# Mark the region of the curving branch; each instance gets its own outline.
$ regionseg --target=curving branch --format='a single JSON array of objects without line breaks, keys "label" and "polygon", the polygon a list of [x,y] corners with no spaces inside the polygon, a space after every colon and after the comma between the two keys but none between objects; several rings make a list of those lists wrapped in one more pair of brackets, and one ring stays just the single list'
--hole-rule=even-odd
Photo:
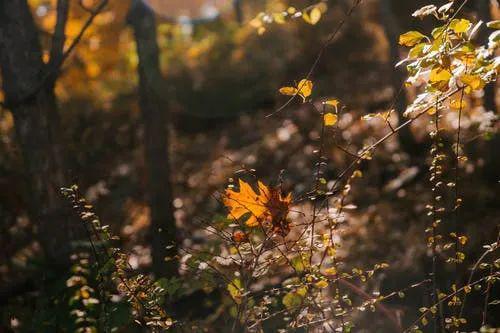
[{"label": "curving branch", "polygon": [[50,56],[48,66],[49,70],[56,70],[57,64],[60,63],[64,50],[64,44],[66,40],[65,29],[67,24],[69,9],[69,0],[58,0],[57,5],[57,17],[53,35],[52,38],[52,43],[50,51]]}]

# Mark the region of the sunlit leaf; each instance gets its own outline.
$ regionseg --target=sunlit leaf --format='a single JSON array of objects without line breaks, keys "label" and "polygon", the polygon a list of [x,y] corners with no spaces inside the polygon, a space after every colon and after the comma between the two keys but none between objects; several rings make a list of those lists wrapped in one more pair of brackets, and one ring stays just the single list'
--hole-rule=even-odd
[{"label": "sunlit leaf", "polygon": [[450,102],[450,107],[454,109],[463,109],[467,107],[467,102],[464,100],[455,99]]},{"label": "sunlit leaf", "polygon": [[469,28],[471,26],[471,22],[469,20],[465,19],[453,19],[450,23],[450,29],[454,31],[456,34],[460,34],[466,32]]},{"label": "sunlit leaf", "polygon": [[426,16],[435,14],[434,15],[438,14],[437,13],[437,7],[434,5],[428,5],[419,9],[412,13],[413,18],[414,17],[423,18]]},{"label": "sunlit leaf", "polygon": [[410,31],[400,35],[399,40],[399,44],[405,46],[411,47],[415,45],[421,41],[422,39],[426,38],[425,35],[424,35],[417,31]]},{"label": "sunlit leaf", "polygon": [[422,54],[424,47],[428,44],[424,43],[420,43],[416,45],[411,49],[410,48],[409,55],[408,53],[409,58],[416,58],[422,55]]},{"label": "sunlit leaf", "polygon": [[325,126],[332,126],[336,124],[338,119],[338,117],[336,114],[330,113],[326,113],[324,116],[324,122]]},{"label": "sunlit leaf", "polygon": [[296,87],[292,87],[288,86],[280,88],[279,91],[281,94],[291,96],[298,95],[302,97],[304,103],[311,94],[312,92],[313,85],[312,81],[306,79],[302,79],[297,85]]},{"label": "sunlit leaf", "polygon": [[296,94],[297,94],[298,90],[296,88],[292,87],[283,87],[279,89],[279,92],[284,95],[287,95],[292,96]]},{"label": "sunlit leaf", "polygon": [[452,1],[448,3],[444,5],[443,5],[438,9],[438,13],[444,13],[448,12],[453,5],[454,2]]},{"label": "sunlit leaf", "polygon": [[330,276],[338,274],[337,273],[337,271],[335,267],[331,267],[326,269],[325,269],[324,273],[326,274],[324,275],[330,275]]},{"label": "sunlit leaf", "polygon": [[237,304],[240,304],[241,302],[242,288],[242,284],[240,279],[236,278],[232,282],[228,283],[227,288],[228,291],[230,295]]},{"label": "sunlit leaf", "polygon": [[460,81],[466,85],[467,85],[466,90],[467,93],[471,93],[470,92],[475,90],[482,89],[484,86],[484,82],[479,75],[473,75],[465,74],[460,77]]},{"label": "sunlit leaf", "polygon": [[315,24],[320,20],[322,14],[320,9],[316,7],[315,7],[311,10],[310,14],[310,18],[311,22],[310,23],[314,25]]},{"label": "sunlit leaf", "polygon": [[284,24],[286,22],[283,13],[273,13],[273,18],[274,22],[276,22],[278,24]]},{"label": "sunlit leaf", "polygon": [[329,99],[331,100],[328,100],[322,103],[324,104],[332,106],[336,108],[340,103],[338,100],[334,99]]},{"label": "sunlit leaf", "polygon": [[274,228],[279,228],[276,231],[282,234],[287,234],[287,229],[286,216],[292,199],[291,194],[283,196],[279,189],[268,187],[258,180],[258,195],[249,184],[239,178],[239,192],[232,189],[226,189],[223,201],[226,206],[229,210],[228,218],[233,219],[239,219],[250,213],[250,215],[246,220],[245,224],[249,227],[257,227],[262,222],[268,220],[272,222]]},{"label": "sunlit leaf", "polygon": [[318,289],[323,289],[328,287],[328,282],[324,280],[321,280],[316,283],[315,282],[315,287],[320,288]]},{"label": "sunlit leaf", "polygon": [[309,13],[305,12],[303,12],[302,18],[308,23],[312,25],[314,25],[318,23],[320,19],[322,14],[320,9],[319,8],[315,6]]},{"label": "sunlit leaf", "polygon": [[430,82],[434,82],[449,81],[452,76],[452,74],[447,70],[439,67],[437,68],[432,69],[429,78]]},{"label": "sunlit leaf", "polygon": [[298,83],[297,88],[299,90],[298,94],[302,96],[304,100],[312,94],[312,91],[313,85],[312,81],[305,79],[303,79]]}]

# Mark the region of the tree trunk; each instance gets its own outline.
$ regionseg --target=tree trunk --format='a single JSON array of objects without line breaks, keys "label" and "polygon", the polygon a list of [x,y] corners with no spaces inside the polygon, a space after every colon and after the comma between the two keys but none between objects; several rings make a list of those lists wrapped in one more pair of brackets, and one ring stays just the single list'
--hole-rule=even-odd
[{"label": "tree trunk", "polygon": [[242,1],[244,0],[233,0],[233,5],[236,21],[239,25],[242,25],[243,23],[244,18],[243,14],[243,10]]},{"label": "tree trunk", "polygon": [[[379,0],[380,16],[380,20],[389,44],[389,51],[390,65],[392,69],[391,85],[394,92],[394,99],[399,92],[399,96],[393,107],[398,115],[400,122],[404,119],[403,113],[406,109],[408,103],[406,93],[403,84],[406,79],[406,73],[403,68],[393,68],[400,60],[398,39],[401,32],[392,7],[390,0]],[[416,142],[409,126],[407,126],[398,131],[399,142],[402,150],[409,154],[411,158],[415,154],[419,155],[423,150],[421,146]]]},{"label": "tree trunk", "polygon": [[[483,21],[483,25],[480,30],[478,38],[480,44],[481,43],[487,45],[488,41],[488,37],[492,30],[486,27],[486,23],[493,20],[492,19],[490,4],[490,0],[476,0],[476,9],[478,13],[478,18]],[[495,95],[496,87],[496,82],[492,82],[484,88],[484,92],[483,103],[484,107],[488,110],[497,111]]]},{"label": "tree trunk", "polygon": [[32,221],[37,227],[40,242],[50,264],[65,264],[69,261],[70,241],[77,232],[69,222],[68,208],[59,192],[60,186],[67,186],[61,143],[57,138],[60,132],[58,127],[59,121],[55,96],[52,82],[44,79],[45,66],[42,60],[42,53],[38,38],[38,32],[26,0],[2,0],[0,4],[0,67],[2,74],[2,83],[7,107],[11,109],[15,123],[15,132],[21,149],[25,170],[25,183],[27,192],[30,196],[28,211]]},{"label": "tree trunk", "polygon": [[152,244],[153,272],[158,276],[175,276],[177,272],[176,260],[165,261],[166,256],[173,259],[177,254],[176,241],[176,229],[173,211],[171,187],[169,177],[168,135],[167,124],[168,118],[166,102],[162,97],[164,82],[159,65],[159,51],[157,43],[156,26],[154,14],[141,0],[133,0],[128,15],[128,21],[134,30],[137,52],[139,60],[138,70],[139,80],[139,102],[142,114],[144,129],[144,138],[145,160],[148,180],[147,185],[147,193],[149,201],[151,226],[150,227],[150,237]]}]

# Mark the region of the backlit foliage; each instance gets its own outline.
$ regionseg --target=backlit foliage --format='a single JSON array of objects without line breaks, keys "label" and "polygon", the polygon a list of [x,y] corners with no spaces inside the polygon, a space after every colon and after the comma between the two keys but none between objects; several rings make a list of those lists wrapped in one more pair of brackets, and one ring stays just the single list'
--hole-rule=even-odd
[{"label": "backlit foliage", "polygon": [[[364,312],[382,318],[397,332],[460,332],[469,324],[464,312],[469,294],[484,298],[484,315],[499,301],[491,294],[492,286],[500,279],[499,238],[487,245],[477,259],[470,264],[466,247],[470,243],[469,236],[457,227],[463,202],[460,190],[460,175],[467,160],[460,131],[462,118],[468,107],[468,100],[497,79],[500,61],[497,55],[500,37],[498,21],[474,23],[460,16],[461,1],[451,1],[441,6],[429,5],[414,11],[413,16],[422,19],[432,19],[436,27],[430,32],[409,31],[400,36],[398,42],[408,49],[408,56],[397,65],[406,65],[408,76],[403,88],[415,89],[417,96],[400,119],[391,110],[363,115],[361,120],[381,121],[386,134],[379,138],[367,137],[358,151],[338,146],[345,127],[344,116],[354,117],[347,105],[329,96],[321,96],[320,84],[314,83],[314,66],[299,81],[277,89],[285,103],[271,115],[279,114],[299,99],[301,109],[314,115],[317,137],[310,188],[298,188],[283,169],[274,182],[264,183],[262,174],[242,166],[240,171],[216,197],[224,213],[202,221],[203,240],[198,243],[190,240],[183,243],[178,257],[165,260],[179,260],[181,278],[155,280],[147,274],[135,272],[130,266],[129,257],[80,194],[76,186],[62,190],[88,231],[94,257],[85,252],[74,257],[73,276],[65,282],[72,293],[71,312],[81,332],[98,332],[99,323],[97,307],[107,304],[112,294],[123,298],[130,307],[132,316],[138,324],[158,333],[172,329],[187,332],[201,330],[214,322],[225,320],[232,332],[295,331],[328,332],[356,332],[358,320]],[[433,143],[429,150],[428,184],[431,200],[426,207],[428,224],[424,235],[431,264],[425,277],[399,289],[381,293],[378,278],[391,268],[390,263],[368,261],[360,266],[346,261],[345,235],[358,212],[351,190],[366,181],[363,168],[375,157],[377,148],[418,120],[425,123],[422,136],[428,135]],[[167,302],[179,294],[183,296],[196,289],[221,295],[221,301],[207,320],[180,322],[170,315],[172,305]],[[165,62],[174,61],[178,54],[189,54],[185,66],[194,72],[202,66],[206,51],[215,48],[220,37],[214,36],[168,49],[173,39],[182,38],[176,25],[160,25],[160,43],[166,50]],[[249,24],[260,35],[269,30],[271,24],[287,24],[289,20],[299,18],[311,25],[316,25],[327,11],[326,1],[301,9],[282,5],[257,15]],[[404,328],[399,313],[387,305],[388,301],[406,297],[411,291],[429,295],[420,309],[413,309],[414,323]],[[351,158],[347,167],[334,175],[328,172],[331,161],[328,153],[335,145]],[[94,62],[93,55],[82,53],[85,75],[96,78],[108,69]],[[439,281],[441,275],[464,269],[469,268],[467,281]],[[487,45],[479,45],[474,36],[487,25],[492,31]],[[96,261],[98,286],[90,286],[91,260]],[[473,325],[482,332],[495,331],[484,321]],[[231,38],[247,41],[250,37],[246,30],[242,35],[234,34]],[[451,126],[445,115],[455,116],[457,126]],[[277,174],[276,170],[263,170],[269,179]],[[131,54],[125,67],[138,61]],[[239,49],[232,55],[240,60],[243,51]],[[70,72],[67,77],[83,74]],[[477,136],[485,134],[477,128]]]},{"label": "backlit foliage", "polygon": [[[92,210],[92,206],[88,204],[79,192],[78,187],[74,185],[70,188],[63,188],[62,192],[72,204],[74,209],[78,214],[89,234],[95,236],[89,239],[94,250],[95,259],[99,265],[99,278],[103,281],[112,282],[119,293],[124,296],[132,308],[132,314],[139,324],[149,328],[154,332],[160,332],[172,326],[174,322],[166,313],[162,305],[162,298],[167,291],[157,282],[152,281],[148,275],[131,273],[128,257],[119,247],[112,247],[111,243],[117,240],[117,236],[112,236],[107,226],[103,226],[98,218]],[[100,303],[94,298],[90,298],[91,289],[84,284],[86,277],[76,276],[67,281],[69,287],[83,285],[76,293],[77,300],[82,299],[84,305],[92,300],[94,304]],[[102,244],[99,248],[95,247],[94,242]],[[100,315],[105,316],[106,312]]]},{"label": "backlit foliage", "polygon": [[271,223],[274,229],[280,233],[286,235],[288,229],[286,219],[292,198],[290,193],[286,196],[282,196],[279,189],[266,187],[262,182],[258,181],[259,194],[256,194],[249,184],[240,179],[239,182],[239,193],[231,189],[226,190],[224,201],[225,205],[229,208],[230,212],[228,218],[238,219],[249,212],[251,214],[245,222],[246,226],[253,227],[262,226],[266,223]]},{"label": "backlit foliage", "polygon": [[259,35],[260,35],[266,32],[266,25],[275,24],[281,25],[286,23],[288,20],[301,18],[306,22],[312,25],[316,24],[320,21],[322,14],[326,12],[328,7],[326,1],[323,1],[300,10],[292,6],[286,7],[281,4],[277,4],[270,12],[261,12],[254,18],[250,21],[250,25],[256,29]]},{"label": "backlit foliage", "polygon": [[[411,48],[407,58],[399,64],[406,63],[409,74],[406,86],[416,86],[421,92],[404,114],[409,118],[396,128],[389,121],[392,111],[364,116],[365,120],[379,116],[387,125],[389,132],[373,144],[366,146],[355,155],[355,161],[335,179],[326,179],[322,173],[328,160],[323,156],[324,148],[323,138],[329,127],[337,124],[339,101],[331,100],[322,103],[312,98],[313,82],[308,76],[294,85],[280,88],[279,92],[292,98],[298,96],[320,115],[322,131],[315,174],[315,186],[303,196],[296,196],[295,201],[284,200],[280,193],[268,195],[270,189],[258,180],[258,194],[245,182],[239,179],[239,191],[234,190],[234,184],[220,196],[229,211],[228,220],[209,226],[211,232],[219,237],[223,244],[219,254],[206,258],[190,254],[189,260],[197,263],[192,265],[212,271],[224,281],[228,293],[234,303],[230,308],[234,321],[233,329],[259,332],[265,329],[265,322],[279,315],[286,329],[305,327],[320,331],[352,332],[355,322],[356,312],[372,311],[379,312],[401,332],[421,332],[433,321],[432,327],[455,331],[468,322],[462,315],[467,296],[473,289],[490,291],[492,283],[499,279],[498,262],[486,265],[491,271],[474,281],[473,275],[479,264],[474,266],[469,281],[462,285],[438,286],[437,271],[443,264],[462,265],[466,256],[463,248],[468,242],[467,235],[450,232],[445,236],[441,234],[441,224],[447,211],[458,212],[462,200],[456,190],[456,180],[449,168],[455,164],[455,173],[459,172],[459,165],[464,159],[459,135],[450,155],[445,152],[440,120],[444,112],[461,112],[466,106],[466,97],[497,78],[499,60],[494,56],[498,46],[498,34],[492,33],[488,45],[475,46],[474,37],[481,25],[457,17],[456,6],[452,1],[441,7],[427,6],[416,11],[413,16],[421,18],[432,15],[439,24],[428,36],[418,31],[403,33],[398,40],[401,45]],[[365,160],[370,160],[376,147],[407,125],[428,114],[432,129],[429,133],[434,142],[431,152],[430,180],[435,201],[427,206],[431,220],[427,233],[428,244],[434,263],[427,279],[386,295],[361,292],[377,272],[388,267],[388,263],[380,263],[368,268],[353,268],[348,272],[338,254],[341,249],[342,225],[349,223],[349,211],[356,208],[349,200],[350,189],[363,174],[357,167]],[[410,327],[404,328],[382,303],[390,298],[405,297],[405,292],[414,288],[431,288],[432,298],[429,306],[421,308],[418,320]],[[260,34],[265,31],[265,24],[286,22],[282,18],[292,16],[287,11],[268,14],[261,13],[252,22]],[[276,214],[269,210],[269,201],[274,196],[280,221],[286,219],[287,231],[280,233],[264,225],[264,220],[276,220]],[[321,15],[311,13],[305,21],[314,25]],[[443,197],[451,198],[452,205],[443,203]],[[486,253],[490,253],[499,246],[495,242]],[[446,257],[445,263],[440,262],[442,256]]]}]

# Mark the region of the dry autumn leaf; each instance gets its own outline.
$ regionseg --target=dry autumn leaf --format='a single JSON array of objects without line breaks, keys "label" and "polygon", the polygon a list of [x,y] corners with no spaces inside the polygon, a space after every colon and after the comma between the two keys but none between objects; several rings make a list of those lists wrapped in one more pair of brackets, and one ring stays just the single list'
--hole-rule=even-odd
[{"label": "dry autumn leaf", "polygon": [[228,218],[238,219],[248,213],[252,215],[246,220],[245,224],[250,227],[256,227],[266,222],[271,222],[274,231],[285,236],[289,230],[288,222],[286,219],[291,201],[291,194],[284,196],[280,193],[279,189],[268,187],[258,180],[258,186],[259,194],[256,193],[249,184],[240,179],[239,182],[239,192],[228,188],[225,193],[224,203],[229,210]]}]

